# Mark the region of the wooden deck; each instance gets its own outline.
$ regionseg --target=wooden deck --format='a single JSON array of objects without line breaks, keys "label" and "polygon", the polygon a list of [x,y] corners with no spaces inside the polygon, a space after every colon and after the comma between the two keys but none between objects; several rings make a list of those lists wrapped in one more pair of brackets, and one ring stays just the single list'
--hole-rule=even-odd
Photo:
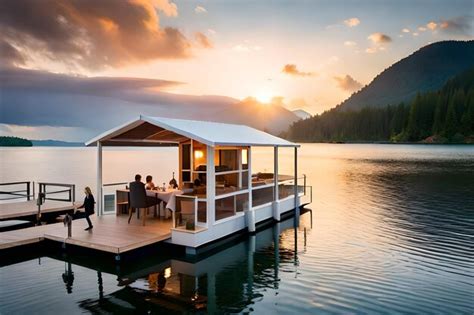
[{"label": "wooden deck", "polygon": [[[8,203],[0,203],[0,220],[14,219],[26,217],[31,216],[36,216],[38,210],[38,206],[36,204],[36,200],[32,200],[28,201]],[[62,212],[75,209],[77,207],[81,205],[77,204],[72,204],[71,202],[57,201],[46,200],[44,204],[41,207],[41,213],[43,214],[56,213],[60,214]]]},{"label": "wooden deck", "polygon": [[38,242],[46,239],[61,242],[78,246],[116,254],[120,254],[132,250],[152,244],[158,243],[171,237],[171,230],[172,220],[157,219],[147,218],[147,226],[142,226],[140,221],[132,219],[131,224],[127,224],[127,216],[117,216],[107,215],[100,217],[91,217],[94,228],[90,231],[83,231],[87,227],[87,223],[85,219],[73,220],[72,238],[67,238],[67,228],[61,223],[47,225],[0,233],[0,250]]}]

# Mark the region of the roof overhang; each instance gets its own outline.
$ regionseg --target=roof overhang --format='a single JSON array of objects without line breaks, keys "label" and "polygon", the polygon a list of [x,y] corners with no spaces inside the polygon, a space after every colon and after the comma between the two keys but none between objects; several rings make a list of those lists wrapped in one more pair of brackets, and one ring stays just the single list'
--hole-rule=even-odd
[{"label": "roof overhang", "polygon": [[99,142],[104,146],[176,146],[180,143],[192,139],[209,146],[268,146],[291,147],[299,147],[299,145],[274,136],[264,132],[247,126],[203,121],[187,120],[145,116],[139,116],[138,118],[127,122],[121,125],[103,133],[85,143],[88,146],[94,146]]}]

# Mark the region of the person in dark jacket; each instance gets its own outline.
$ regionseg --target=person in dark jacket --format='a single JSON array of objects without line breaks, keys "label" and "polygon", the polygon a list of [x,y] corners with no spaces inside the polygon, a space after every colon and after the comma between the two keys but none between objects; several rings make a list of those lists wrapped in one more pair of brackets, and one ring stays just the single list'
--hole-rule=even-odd
[{"label": "person in dark jacket", "polygon": [[86,219],[89,226],[84,230],[86,231],[90,230],[94,227],[93,226],[89,217],[91,215],[95,213],[94,211],[95,203],[94,197],[92,194],[90,187],[85,187],[84,192],[86,196],[84,199],[84,202],[82,206],[78,207],[78,209],[84,208],[84,212],[79,214],[80,215],[75,215],[76,218],[84,218]]}]

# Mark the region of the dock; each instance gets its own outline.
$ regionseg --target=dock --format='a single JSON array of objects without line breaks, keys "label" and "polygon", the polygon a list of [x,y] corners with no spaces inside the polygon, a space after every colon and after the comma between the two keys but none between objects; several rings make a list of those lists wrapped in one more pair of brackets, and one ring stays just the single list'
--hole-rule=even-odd
[{"label": "dock", "polygon": [[161,242],[171,238],[171,232],[170,230],[172,223],[171,219],[161,219],[147,220],[147,225],[142,227],[141,222],[134,220],[129,224],[127,224],[127,218],[123,216],[106,215],[99,217],[92,216],[91,218],[94,228],[90,231],[83,231],[87,227],[87,223],[84,219],[74,220],[72,228],[72,237],[67,236],[68,231],[63,223],[57,223],[0,233],[0,251],[7,249],[29,244],[38,243],[44,240],[49,240],[119,255],[123,253]]},{"label": "dock", "polygon": [[[7,220],[22,219],[28,217],[36,217],[38,211],[38,207],[35,200],[26,201],[7,203],[0,203],[0,220]],[[76,209],[80,205],[76,203],[62,201],[46,200],[41,207],[41,214],[55,215],[57,216]]]}]

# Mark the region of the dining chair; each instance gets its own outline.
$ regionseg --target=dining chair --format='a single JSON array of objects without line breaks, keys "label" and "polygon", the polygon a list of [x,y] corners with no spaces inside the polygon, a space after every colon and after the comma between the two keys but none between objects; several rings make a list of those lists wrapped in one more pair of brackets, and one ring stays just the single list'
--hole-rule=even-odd
[{"label": "dining chair", "polygon": [[137,209],[137,214],[142,208],[143,210],[142,217],[143,225],[145,225],[146,215],[146,211],[148,207],[146,191],[143,183],[137,182],[131,182],[130,185],[130,193],[129,215],[128,222],[129,224],[132,216],[132,209]]}]

